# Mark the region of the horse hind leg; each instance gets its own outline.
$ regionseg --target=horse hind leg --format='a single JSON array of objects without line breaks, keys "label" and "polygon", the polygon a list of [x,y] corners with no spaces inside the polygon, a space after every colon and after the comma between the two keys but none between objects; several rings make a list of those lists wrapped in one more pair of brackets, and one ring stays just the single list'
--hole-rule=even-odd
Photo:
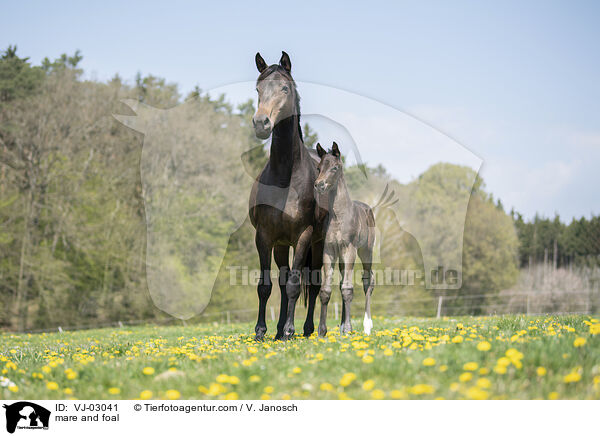
[{"label": "horse hind leg", "polygon": [[359,257],[363,265],[363,286],[365,294],[365,313],[363,323],[364,332],[366,335],[370,335],[373,325],[371,314],[371,298],[374,290],[375,280],[374,274],[372,270],[372,250],[366,247],[358,252]]},{"label": "horse hind leg", "polygon": [[343,304],[341,325],[340,326],[340,334],[343,335],[350,333],[352,331],[351,320],[351,302],[353,298],[353,279],[352,275],[356,254],[356,250],[351,247],[347,249],[340,258],[339,268],[342,278],[340,285],[340,289],[342,296]]},{"label": "horse hind leg", "polygon": [[310,268],[307,280],[309,288],[308,303],[306,319],[304,325],[304,336],[307,337],[311,336],[315,329],[314,326],[314,313],[317,297],[319,294],[321,286],[321,268],[323,264],[323,257],[324,241],[322,240],[312,244],[311,251],[311,259]]}]

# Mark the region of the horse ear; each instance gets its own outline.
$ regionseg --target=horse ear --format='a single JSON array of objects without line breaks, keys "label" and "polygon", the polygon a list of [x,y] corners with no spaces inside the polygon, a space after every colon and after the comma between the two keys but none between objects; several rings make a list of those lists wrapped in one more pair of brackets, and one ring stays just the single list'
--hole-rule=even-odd
[{"label": "horse ear", "polygon": [[335,157],[339,158],[341,154],[339,148],[338,149],[338,144],[335,142],[333,142],[332,151],[332,153]]},{"label": "horse ear", "polygon": [[288,54],[284,51],[282,51],[282,55],[279,64],[282,67],[289,73],[291,72],[291,62]]},{"label": "horse ear", "polygon": [[257,52],[255,58],[256,65],[259,72],[261,73],[268,67],[266,63],[262,57],[259,52]]},{"label": "horse ear", "polygon": [[326,154],[326,152],[318,142],[316,146],[318,157],[321,158]]}]

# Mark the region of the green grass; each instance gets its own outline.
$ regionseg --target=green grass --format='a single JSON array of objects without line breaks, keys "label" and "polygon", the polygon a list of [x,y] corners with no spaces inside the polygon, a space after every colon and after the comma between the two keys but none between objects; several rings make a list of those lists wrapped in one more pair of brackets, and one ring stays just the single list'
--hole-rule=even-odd
[{"label": "green grass", "polygon": [[[273,341],[274,325],[269,324],[268,339],[262,343],[254,342],[252,324],[175,326],[146,326],[131,328],[91,330],[48,334],[1,334],[0,339],[0,366],[5,386],[0,388],[0,398],[55,399],[134,399],[147,389],[146,398],[176,398],[203,399],[215,398],[266,399],[408,398],[445,399],[481,398],[500,399],[600,399],[600,335],[591,333],[600,330],[599,321],[589,316],[553,316],[537,317],[512,316],[448,319],[407,318],[391,319],[375,318],[373,334],[369,338],[357,332],[341,338],[334,328],[325,339],[296,337],[288,342]],[[345,373],[352,373],[357,377],[346,376],[347,383],[339,383]],[[154,374],[144,374],[143,368],[153,368]],[[360,320],[353,320],[354,328],[362,327]],[[482,341],[490,342],[490,349],[479,345]],[[459,344],[452,341],[458,335],[464,339]]]}]

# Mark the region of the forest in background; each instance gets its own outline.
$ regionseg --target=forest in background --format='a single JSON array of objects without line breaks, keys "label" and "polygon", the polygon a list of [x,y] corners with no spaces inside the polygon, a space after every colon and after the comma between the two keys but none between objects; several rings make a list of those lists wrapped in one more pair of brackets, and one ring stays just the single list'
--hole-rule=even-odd
[{"label": "forest in background", "polygon": [[[43,329],[57,326],[98,325],[103,323],[133,320],[163,320],[169,318],[152,303],[146,281],[146,226],[140,166],[143,136],[118,122],[111,114],[130,111],[120,100],[128,97],[158,108],[172,108],[185,102],[194,113],[207,119],[209,136],[202,144],[233,142],[244,150],[254,150],[248,157],[249,172],[259,173],[267,155],[252,131],[252,101],[232,108],[224,96],[212,98],[197,89],[183,97],[176,85],[158,77],[138,75],[131,86],[117,76],[106,83],[83,78],[79,52],[33,66],[16,52],[16,47],[9,47],[0,57],[0,328],[11,330]],[[545,292],[575,291],[598,288],[598,267],[600,263],[600,217],[575,219],[570,223],[536,216],[530,222],[514,211],[507,213],[485,188],[483,181],[469,168],[439,162],[408,184],[397,183],[382,167],[368,168],[366,180],[358,167],[346,167],[346,178],[353,197],[374,204],[387,183],[393,188],[399,199],[427,219],[432,238],[418,243],[436,245],[445,225],[445,207],[460,193],[457,187],[476,176],[466,219],[463,243],[463,285],[460,291],[447,292],[454,305],[443,314],[494,312],[494,303],[505,293],[520,289]],[[198,217],[175,229],[176,238],[190,254],[210,256],[228,239],[227,257],[251,266],[257,264],[252,229],[247,222],[230,237],[231,219],[223,193],[200,189],[174,212]],[[435,315],[436,293],[417,286],[379,286],[375,299],[391,307],[401,307],[404,314]],[[229,286],[228,281],[218,280],[206,313],[249,310],[250,317],[255,316],[257,295],[254,286]],[[414,242],[384,214],[377,219],[393,235],[382,248],[384,256],[408,268],[418,269],[423,267]],[[201,187],[216,172],[229,171],[216,160],[192,178]],[[543,310],[567,310],[540,295],[537,305]],[[305,143],[312,147],[319,136],[304,125]],[[278,310],[278,291],[274,289],[269,305]],[[355,299],[359,308],[362,291],[357,288]],[[520,311],[522,302],[511,302]]]}]

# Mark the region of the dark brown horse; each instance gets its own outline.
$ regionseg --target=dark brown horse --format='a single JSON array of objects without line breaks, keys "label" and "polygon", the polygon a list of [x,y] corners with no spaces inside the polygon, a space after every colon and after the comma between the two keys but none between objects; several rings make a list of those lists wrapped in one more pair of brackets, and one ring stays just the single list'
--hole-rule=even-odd
[{"label": "dark brown horse", "polygon": [[[308,301],[308,308],[303,335],[308,336],[314,332],[313,316],[316,298],[320,288],[320,271],[322,264],[323,242],[321,224],[327,212],[316,208],[314,183],[318,174],[317,163],[303,143],[300,121],[299,97],[291,72],[291,63],[288,55],[284,51],[279,63],[268,66],[258,52],[255,59],[259,74],[256,86],[258,94],[258,107],[252,121],[258,138],[265,139],[272,135],[269,160],[252,188],[249,204],[249,217],[256,230],[255,241],[259,256],[261,273],[257,289],[259,300],[258,320],[255,329],[257,340],[263,340],[267,329],[265,318],[266,305],[272,289],[270,274],[272,252],[279,271],[279,282],[281,293],[281,302],[276,339],[288,339],[294,335],[294,316],[295,308],[303,283],[304,294]],[[291,270],[289,266],[289,247],[294,249]],[[307,275],[311,282],[306,283]]]}]

